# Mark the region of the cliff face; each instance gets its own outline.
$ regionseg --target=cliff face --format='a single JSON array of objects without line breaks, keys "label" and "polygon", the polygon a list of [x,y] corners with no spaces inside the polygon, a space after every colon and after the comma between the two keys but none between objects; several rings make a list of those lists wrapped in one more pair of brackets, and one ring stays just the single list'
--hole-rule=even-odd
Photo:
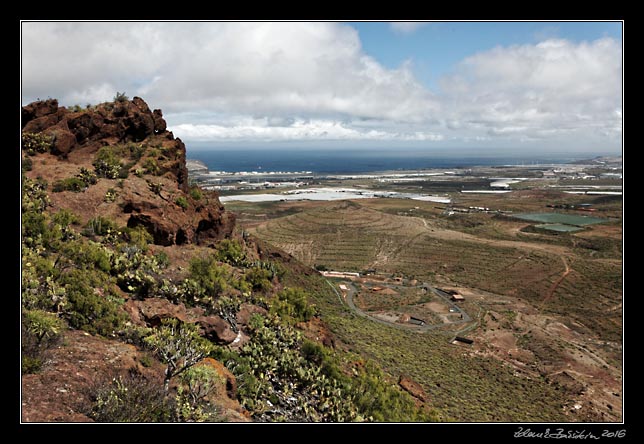
[{"label": "cliff face", "polygon": [[[164,246],[191,243],[206,245],[231,235],[234,227],[234,216],[224,210],[215,192],[190,190],[186,165],[186,149],[183,142],[166,129],[166,123],[160,110],[151,111],[143,99],[136,97],[131,101],[125,100],[105,103],[85,109],[59,107],[56,99],[34,102],[22,108],[23,145],[37,139],[39,145],[29,158],[30,168],[25,174],[32,178],[41,177],[60,192],[50,193],[54,208],[70,208],[80,217],[83,223],[97,216],[103,216],[130,227],[143,226],[153,236],[155,244]],[[99,172],[96,183],[88,183],[82,169]]]}]

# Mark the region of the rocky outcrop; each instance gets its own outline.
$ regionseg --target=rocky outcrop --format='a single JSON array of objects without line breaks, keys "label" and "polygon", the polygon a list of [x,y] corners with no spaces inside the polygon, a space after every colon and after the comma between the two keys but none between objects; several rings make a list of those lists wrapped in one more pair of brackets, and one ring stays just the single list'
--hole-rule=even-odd
[{"label": "rocky outcrop", "polygon": [[177,319],[183,322],[195,323],[200,326],[202,335],[211,341],[218,344],[230,344],[236,339],[237,335],[232,329],[229,323],[217,315],[211,315],[205,316],[203,308],[187,308],[183,303],[175,304],[168,300],[157,298],[150,298],[143,300],[129,300],[124,304],[124,308],[129,315],[132,322],[138,325],[143,326],[154,327],[160,325],[163,319]]},{"label": "rocky outcrop", "polygon": [[[207,246],[232,235],[235,224],[235,217],[224,210],[216,192],[203,192],[203,199],[195,200],[190,194],[185,144],[169,131],[161,109],[152,111],[143,99],[135,96],[131,101],[125,100],[105,103],[83,109],[60,107],[56,99],[31,103],[22,108],[22,133],[42,133],[52,142],[48,152],[35,156],[57,156],[59,161],[68,164],[52,166],[50,161],[33,162],[33,171],[27,172],[27,176],[41,176],[50,183],[70,178],[83,167],[92,172],[98,149],[113,147],[124,168],[119,177],[128,179],[120,182],[116,198],[109,208],[104,201],[107,188],[116,189],[115,179],[99,178],[99,184],[89,187],[79,194],[69,191],[51,194],[51,199],[55,206],[72,209],[80,216],[83,223],[98,215],[109,217],[130,228],[142,226],[152,235],[154,244],[165,246],[195,243]],[[137,157],[122,154],[123,146],[144,146],[144,152]]]},{"label": "rocky outcrop", "polygon": [[423,402],[429,401],[427,394],[421,385],[408,376],[402,374],[399,379],[399,386],[406,391],[415,398]]},{"label": "rocky outcrop", "polygon": [[239,326],[247,326],[249,322],[252,315],[257,314],[265,317],[268,313],[268,311],[262,307],[254,305],[247,303],[242,303],[240,308],[236,315],[236,321]]},{"label": "rocky outcrop", "polygon": [[132,101],[109,102],[78,111],[71,111],[64,107],[59,107],[57,100],[53,99],[45,101],[34,102],[23,107],[22,114],[22,124],[23,132],[51,132],[54,126],[58,126],[60,132],[64,132],[73,136],[76,141],[71,148],[77,147],[90,142],[101,141],[117,143],[132,141],[139,142],[153,135],[166,133],[166,123],[160,110],[151,111],[145,101],[139,97],[135,97]]},{"label": "rocky outcrop", "polygon": [[219,344],[230,344],[236,339],[237,335],[232,329],[229,323],[220,317],[215,315],[204,316],[197,319],[197,322],[200,326],[203,332],[203,336],[210,340],[212,342]]}]

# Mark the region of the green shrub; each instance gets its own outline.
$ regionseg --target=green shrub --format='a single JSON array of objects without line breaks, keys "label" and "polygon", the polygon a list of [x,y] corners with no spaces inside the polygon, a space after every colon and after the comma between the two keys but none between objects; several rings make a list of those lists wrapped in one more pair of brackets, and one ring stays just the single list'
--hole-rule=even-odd
[{"label": "green shrub", "polygon": [[159,195],[160,195],[163,185],[159,182],[154,183],[152,182],[148,182],[148,186],[149,188],[154,194]]},{"label": "green shrub", "polygon": [[48,231],[47,217],[42,213],[30,211],[31,212],[23,213],[21,224],[23,242],[30,246],[43,243],[43,238],[47,235]]},{"label": "green shrub", "polygon": [[139,143],[130,142],[125,146],[129,153],[129,157],[137,161],[141,158],[146,151],[148,147],[144,145]]},{"label": "green shrub", "polygon": [[204,358],[208,356],[213,349],[213,344],[199,335],[199,327],[195,324],[181,322],[176,319],[168,318],[163,320],[160,326],[156,328],[153,334],[144,339],[145,342],[157,355],[160,360],[167,365],[165,372],[164,385],[166,392],[169,387],[169,383],[172,378],[181,374],[189,369]]},{"label": "green shrub", "polygon": [[24,158],[22,158],[21,168],[23,172],[26,171],[31,171],[33,167],[33,161],[28,157]]},{"label": "green shrub", "polygon": [[190,261],[189,270],[190,279],[199,287],[203,289],[208,296],[217,296],[228,288],[228,280],[229,274],[227,269],[216,262],[212,256],[204,258],[194,258]]},{"label": "green shrub", "polygon": [[138,224],[138,226],[130,228],[131,227],[125,228],[125,232],[128,239],[131,244],[135,245],[140,248],[142,252],[146,252],[149,244],[153,242],[154,238],[144,226]]},{"label": "green shrub", "polygon": [[85,234],[92,236],[104,236],[109,233],[113,231],[118,231],[115,223],[111,220],[102,216],[98,216],[89,220],[86,226]]},{"label": "green shrub", "polygon": [[202,194],[201,189],[197,186],[192,186],[190,189],[190,194],[193,199],[197,201],[201,199],[202,198]]},{"label": "green shrub", "polygon": [[156,159],[150,157],[145,160],[143,167],[144,169],[144,173],[154,175],[159,175],[161,171]]},{"label": "green shrub", "polygon": [[116,284],[124,291],[135,294],[141,297],[147,297],[158,287],[159,273],[160,269],[154,256],[146,255],[140,247],[134,244],[128,244],[120,248],[119,254],[112,254],[111,259],[112,268],[111,274],[116,277]]},{"label": "green shrub", "polygon": [[97,422],[119,423],[124,422],[142,423],[147,422],[169,422],[173,420],[175,407],[172,399],[167,396],[160,381],[150,379],[130,371],[127,375],[114,377],[110,379],[101,381],[90,389],[90,403],[83,409],[85,413]]},{"label": "green shrub", "polygon": [[272,304],[271,311],[278,314],[281,317],[289,318],[295,321],[307,321],[316,314],[314,306],[308,304],[308,295],[304,290],[296,288],[287,288],[278,293],[278,300]]},{"label": "green shrub", "polygon": [[117,92],[113,99],[114,102],[121,103],[127,102],[129,99],[125,92],[118,92],[117,90]]},{"label": "green shrub", "polygon": [[91,241],[77,241],[75,242],[66,242],[61,250],[65,257],[73,264],[75,268],[82,270],[98,270],[108,273],[111,269],[110,252],[101,244]]},{"label": "green shrub", "polygon": [[245,279],[251,286],[253,291],[265,292],[269,291],[272,287],[272,282],[271,280],[272,276],[271,271],[257,267],[253,267],[245,274]]},{"label": "green shrub", "polygon": [[103,200],[105,201],[103,202],[113,202],[115,201],[117,196],[117,192],[116,189],[112,188],[109,188],[106,192],[106,193]]},{"label": "green shrub", "polygon": [[64,316],[72,327],[84,330],[91,333],[106,336],[111,336],[121,328],[126,318],[126,314],[119,306],[114,296],[110,294],[109,283],[106,276],[102,276],[97,273],[90,273],[80,270],[73,270],[62,275],[60,280],[65,286],[68,305],[64,308]]},{"label": "green shrub", "polygon": [[185,209],[184,210],[188,208],[188,203],[187,199],[183,196],[180,196],[175,199],[175,203],[183,209]]},{"label": "green shrub", "polygon": [[28,155],[32,156],[38,153],[44,153],[49,152],[53,145],[53,136],[48,136],[42,133],[22,133],[22,149],[26,151]]},{"label": "green shrub", "polygon": [[29,334],[33,335],[39,345],[55,342],[57,338],[61,335],[64,328],[64,323],[56,314],[37,309],[35,310],[25,310],[23,313],[23,324]]},{"label": "green shrub", "polygon": [[80,179],[76,177],[72,177],[70,178],[62,179],[55,182],[52,187],[52,192],[60,192],[67,191],[80,192],[85,190],[86,184]]},{"label": "green shrub", "polygon": [[69,225],[74,225],[78,224],[80,220],[78,216],[69,210],[64,208],[55,213],[52,217],[52,221],[60,225],[65,228],[71,226]]},{"label": "green shrub", "polygon": [[246,259],[246,254],[242,245],[237,240],[223,239],[217,245],[216,250],[217,248],[216,258],[220,261],[236,266],[240,266],[244,264]]},{"label": "green shrub", "polygon": [[125,177],[123,177],[123,173],[122,171],[124,166],[120,161],[116,153],[115,154],[116,149],[109,146],[104,146],[98,150],[96,157],[93,164],[97,176],[110,179],[125,178],[127,177],[127,169],[125,172]]},{"label": "green shrub", "polygon": [[82,167],[80,171],[76,176],[78,178],[83,181],[86,185],[88,188],[91,184],[92,185],[97,183],[97,177],[95,173],[91,171],[84,167]]},{"label": "green shrub", "polygon": [[242,347],[238,354],[230,353],[220,353],[221,357],[237,379],[240,402],[259,421],[341,422],[362,420],[351,400],[351,396],[338,380],[330,378],[323,374],[319,365],[304,358],[301,351],[302,343],[301,335],[293,328],[281,322],[279,317],[270,315],[262,321],[256,324],[249,342]]},{"label": "green shrub", "polygon": [[175,417],[178,422],[217,422],[221,420],[217,410],[206,398],[225,382],[224,380],[215,369],[207,365],[196,365],[186,370],[180,377],[181,384],[177,389]]},{"label": "green shrub", "polygon": [[120,333],[120,340],[128,344],[131,344],[139,348],[145,347],[144,339],[152,333],[152,329],[148,327],[141,327],[134,325],[128,322],[124,329]]},{"label": "green shrub", "polygon": [[38,372],[42,369],[43,363],[43,358],[35,356],[31,354],[27,353],[23,350],[21,357],[21,370],[22,374],[33,374]]},{"label": "green shrub", "polygon": [[170,260],[167,254],[163,251],[159,251],[154,254],[154,257],[160,268],[168,268],[166,267],[170,265]]},{"label": "green shrub", "polygon": [[21,354],[22,360],[21,365],[23,374],[30,373],[35,373],[41,369],[43,362],[45,351],[60,342],[65,325],[64,323],[56,314],[37,309],[32,310],[23,310],[22,316],[21,333]]}]

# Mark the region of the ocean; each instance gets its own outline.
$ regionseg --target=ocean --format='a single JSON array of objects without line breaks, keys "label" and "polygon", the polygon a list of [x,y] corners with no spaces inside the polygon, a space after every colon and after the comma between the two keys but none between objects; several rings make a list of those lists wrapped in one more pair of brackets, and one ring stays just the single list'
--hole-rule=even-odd
[{"label": "ocean", "polygon": [[469,150],[441,150],[377,149],[373,150],[361,149],[281,149],[272,147],[262,148],[211,148],[187,149],[187,158],[202,161],[212,171],[240,172],[244,171],[271,172],[309,172],[325,174],[342,173],[361,173],[387,171],[441,168],[463,168],[475,166],[521,165],[526,166],[533,164],[563,164],[575,161],[597,157],[599,153],[566,153],[550,152],[542,153],[524,150],[509,151]]}]

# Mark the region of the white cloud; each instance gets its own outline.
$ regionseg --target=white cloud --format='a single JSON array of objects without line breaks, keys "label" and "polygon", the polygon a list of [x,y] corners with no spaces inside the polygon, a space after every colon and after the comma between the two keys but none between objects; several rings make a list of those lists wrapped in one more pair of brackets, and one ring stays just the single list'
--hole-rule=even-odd
[{"label": "white cloud", "polygon": [[[162,108],[171,128],[185,140],[259,141],[264,140],[321,140],[462,141],[470,143],[518,140],[571,146],[612,144],[619,147],[622,123],[622,52],[620,43],[609,38],[579,43],[553,38],[537,44],[492,48],[464,59],[451,74],[442,79],[439,91],[431,92],[416,79],[408,63],[391,70],[363,51],[357,31],[343,23],[257,23],[40,23],[22,23],[22,88],[23,104],[39,98],[54,97],[67,106],[111,100],[117,91],[142,96],[152,108]],[[410,32],[426,23],[402,22],[390,24],[398,32]]]},{"label": "white cloud", "polygon": [[451,105],[443,107],[450,128],[486,129],[489,135],[506,137],[518,134],[533,139],[560,137],[589,137],[588,132],[599,134],[612,133],[616,141],[621,134],[622,64],[622,53],[620,44],[613,39],[605,38],[594,41],[576,44],[566,40],[557,39],[547,40],[538,44],[495,48],[469,57],[461,62],[455,73],[443,79],[441,99]]},{"label": "white cloud", "polygon": [[256,119],[240,118],[236,124],[227,126],[214,124],[192,124],[188,123],[177,125],[171,128],[174,134],[183,139],[198,141],[220,140],[231,141],[264,141],[268,142],[293,140],[314,141],[326,140],[345,141],[349,140],[394,141],[438,141],[443,140],[443,136],[435,133],[418,131],[404,133],[370,129],[362,129],[352,128],[343,122],[316,119],[310,120],[299,119],[285,122],[285,125],[276,124],[272,119]]},{"label": "white cloud", "polygon": [[23,28],[23,95],[27,98],[54,96],[65,102],[111,100],[115,92],[125,90],[129,96],[140,95],[169,113],[185,110],[272,115],[287,114],[325,116],[342,114],[348,116],[420,121],[428,117],[436,108],[431,94],[418,83],[406,65],[394,70],[385,68],[362,51],[357,32],[351,27],[337,23],[37,23],[24,23]]},{"label": "white cloud", "polygon": [[423,22],[391,22],[390,27],[394,32],[404,34],[409,34],[414,32],[428,23]]}]

